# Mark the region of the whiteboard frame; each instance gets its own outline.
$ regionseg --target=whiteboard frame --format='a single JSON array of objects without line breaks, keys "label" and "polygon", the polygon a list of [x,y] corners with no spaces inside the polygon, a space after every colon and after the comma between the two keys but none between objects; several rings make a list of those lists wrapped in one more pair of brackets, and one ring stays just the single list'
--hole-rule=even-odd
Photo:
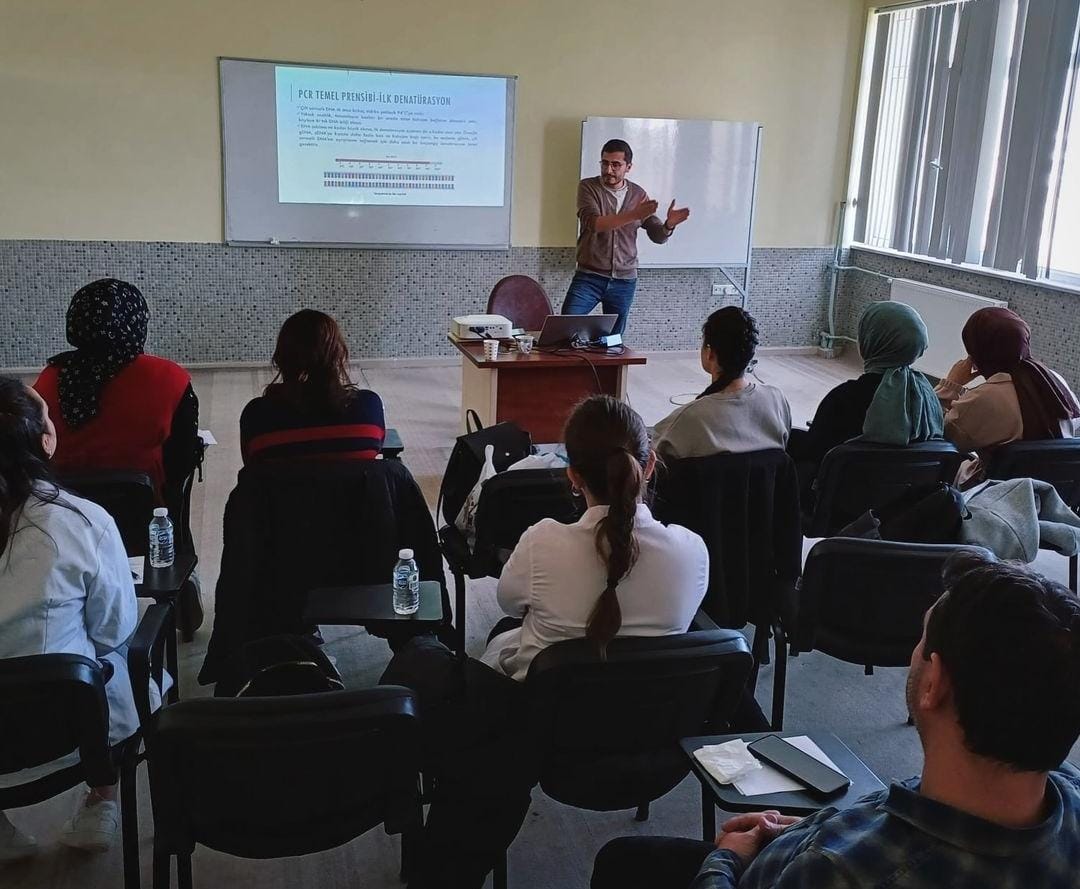
[{"label": "whiteboard frame", "polygon": [[[746,270],[746,283],[745,287],[737,282],[725,270],[724,275],[739,292],[745,306],[749,284],[749,273],[752,263],[754,225],[756,214],[763,132],[764,126],[758,122],[754,164],[754,174],[751,195],[751,204],[746,258],[742,261],[699,263],[689,265],[683,262],[650,262],[638,264],[641,269],[670,269],[713,268],[722,270],[733,268]],[[703,118],[656,118],[666,120],[686,120],[710,123],[744,123],[739,121],[712,120]],[[583,154],[585,142],[585,128],[589,118],[582,121],[580,154]],[[608,117],[608,115],[595,115],[594,117]]]},{"label": "whiteboard frame", "polygon": [[[275,59],[226,56],[217,56],[222,183],[222,242],[228,246],[249,247],[284,247],[345,249],[400,250],[427,250],[510,251],[512,244],[513,212],[513,166],[516,141],[516,109],[518,76],[513,74],[454,72],[392,67],[375,67],[323,62],[298,62]],[[314,241],[295,239],[280,240],[275,238],[256,240],[229,238],[229,198],[226,124],[223,68],[222,62],[244,62],[295,67],[323,68],[391,73],[493,78],[506,80],[509,88],[506,115],[506,138],[504,176],[505,211],[507,220],[505,241],[488,244],[432,243],[395,243],[347,241]]]}]

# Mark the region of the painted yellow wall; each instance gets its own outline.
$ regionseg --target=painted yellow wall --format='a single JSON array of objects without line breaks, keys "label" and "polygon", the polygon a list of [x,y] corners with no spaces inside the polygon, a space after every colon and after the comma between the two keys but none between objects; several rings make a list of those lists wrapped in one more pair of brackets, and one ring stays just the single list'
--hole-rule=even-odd
[{"label": "painted yellow wall", "polygon": [[755,242],[761,246],[824,245],[832,241],[833,206],[842,193],[847,164],[855,83],[866,10],[861,0],[350,0],[0,0],[0,238],[213,241],[222,239],[221,177],[217,56],[229,56],[435,70],[515,74],[519,77],[513,235],[515,245],[568,245],[575,238],[574,189],[578,177],[580,122],[587,115],[757,119],[766,126]]}]

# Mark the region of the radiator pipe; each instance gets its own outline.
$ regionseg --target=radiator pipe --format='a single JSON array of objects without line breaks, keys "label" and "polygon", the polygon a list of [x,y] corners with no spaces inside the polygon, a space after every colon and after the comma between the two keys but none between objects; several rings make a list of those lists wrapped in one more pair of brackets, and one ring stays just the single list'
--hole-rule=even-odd
[{"label": "radiator pipe", "polygon": [[839,285],[840,272],[852,271],[880,278],[891,284],[894,279],[889,275],[852,265],[840,265],[847,208],[847,201],[842,201],[839,205],[838,221],[834,249],[833,261],[830,265],[830,274],[827,323],[829,331],[821,333],[821,339],[825,348],[831,348],[836,341],[844,341],[858,344],[856,339],[835,333],[835,311]]}]

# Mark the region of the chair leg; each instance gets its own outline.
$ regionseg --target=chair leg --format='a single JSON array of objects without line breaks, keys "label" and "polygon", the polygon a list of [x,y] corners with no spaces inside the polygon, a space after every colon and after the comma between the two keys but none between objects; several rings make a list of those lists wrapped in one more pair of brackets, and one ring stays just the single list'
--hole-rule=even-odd
[{"label": "chair leg", "polygon": [[417,860],[418,839],[420,831],[416,831],[406,831],[401,834],[400,841],[401,860],[399,877],[399,881],[404,884],[412,883]]},{"label": "chair leg", "polygon": [[465,657],[466,631],[466,579],[463,572],[454,570],[455,594],[455,632],[457,655]]},{"label": "chair leg", "polygon": [[124,880],[125,889],[140,889],[141,884],[140,871],[136,780],[137,756],[133,754],[122,764],[120,779],[120,795]]},{"label": "chair leg", "polygon": [[1075,593],[1080,592],[1078,589],[1078,565],[1080,565],[1080,555],[1074,555],[1069,558],[1069,588]]},{"label": "chair leg", "polygon": [[645,802],[640,804],[635,814],[635,821],[640,822],[644,822],[648,820],[650,811],[650,802]]},{"label": "chair leg", "polygon": [[180,673],[178,660],[177,629],[174,621],[171,630],[167,632],[165,643],[165,668],[172,678],[172,686],[167,695],[168,703],[177,703],[180,699]]},{"label": "chair leg", "polygon": [[153,889],[171,889],[171,855],[159,851],[155,849],[153,860]]},{"label": "chair leg", "polygon": [[769,638],[770,632],[767,625],[757,624],[755,628],[752,644],[752,651],[756,663],[760,665],[768,665],[770,662],[769,649]]},{"label": "chair leg", "polygon": [[186,854],[178,854],[177,859],[178,885],[179,889],[192,889],[192,875],[191,856],[189,852]]},{"label": "chair leg", "polygon": [[782,731],[783,726],[786,686],[787,656],[787,644],[786,637],[782,629],[778,627],[774,632],[776,659],[773,681],[772,717],[771,722],[773,731]]},{"label": "chair leg", "polygon": [[714,801],[710,792],[702,780],[701,785],[702,839],[706,842],[715,842],[717,833],[716,828],[716,817]]},{"label": "chair leg", "polygon": [[507,855],[504,850],[501,855],[498,856],[493,869],[493,889],[507,889],[508,878],[507,875]]}]

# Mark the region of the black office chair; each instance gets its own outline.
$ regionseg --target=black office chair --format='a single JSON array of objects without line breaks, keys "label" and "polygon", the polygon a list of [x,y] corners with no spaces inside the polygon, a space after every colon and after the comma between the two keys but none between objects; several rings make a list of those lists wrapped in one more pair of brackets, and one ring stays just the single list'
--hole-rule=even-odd
[{"label": "black office chair", "polygon": [[553,518],[565,524],[576,522],[585,510],[584,498],[573,498],[565,470],[533,469],[501,473],[485,482],[477,508],[475,541],[471,550],[465,536],[455,525],[446,525],[439,530],[440,545],[455,580],[455,648],[460,654],[465,652],[466,578],[499,577],[504,565],[524,531],[544,518]]},{"label": "black office chair", "polygon": [[953,483],[964,456],[949,441],[931,441],[896,447],[850,441],[831,449],[822,462],[813,487],[817,494],[813,513],[803,518],[804,535],[810,538],[831,536],[871,509],[880,510],[906,496],[916,497],[916,492],[932,493],[939,483]]},{"label": "black office chair", "polygon": [[147,556],[149,537],[148,528],[156,501],[154,484],[146,473],[124,470],[94,470],[64,473],[58,477],[59,484],[66,489],[99,505],[106,510],[116,523],[127,553],[131,556]]},{"label": "black office chair", "polygon": [[709,586],[701,608],[712,620],[722,627],[740,628],[749,623],[755,626],[752,650],[755,658],[754,685],[758,665],[769,662],[769,633],[775,638],[773,729],[782,730],[782,697],[786,671],[786,628],[803,559],[798,478],[790,457],[781,449],[754,452],[672,460],[657,471],[653,500],[653,514],[664,523],[681,525],[701,535],[709,551]]},{"label": "black office chair", "polygon": [[923,631],[923,614],[943,593],[942,569],[947,557],[958,551],[977,553],[993,560],[993,554],[981,547],[946,544],[917,544],[853,538],[831,538],[819,541],[808,554],[799,588],[797,621],[791,636],[791,653],[816,650],[846,662],[864,665],[866,675],[872,675],[875,666],[888,667],[907,666]]},{"label": "black office chair", "polygon": [[[112,665],[75,654],[49,654],[0,660],[0,775],[44,765],[77,752],[78,761],[33,781],[0,789],[0,811],[40,803],[83,783],[92,787],[112,786],[119,779],[125,889],[140,887],[137,802],[135,776],[140,757],[141,732],[113,747],[109,743],[109,710],[105,687],[112,675]],[[172,629],[172,608],[166,604],[152,604],[139,626],[141,650],[138,656],[146,666],[139,676],[162,678],[165,634]]]},{"label": "black office chair", "polygon": [[189,889],[192,884],[191,854],[197,844],[243,858],[265,859],[308,854],[338,847],[382,823],[388,834],[402,834],[402,877],[407,875],[423,820],[419,781],[420,742],[418,707],[410,690],[392,685],[370,689],[268,698],[219,698],[183,701],[147,719],[146,740],[154,818],[154,888],[165,889],[171,885],[172,857],[176,858],[179,887]]},{"label": "black office chair", "polygon": [[[1053,485],[1064,502],[1073,510],[1080,513],[1080,438],[1036,441],[1018,441],[1001,446],[994,450],[986,468],[986,478],[993,479],[1032,478],[1047,482]],[[1069,558],[1069,586],[1075,593],[1078,589],[1078,556],[1074,555]]]},{"label": "black office chair", "polygon": [[[550,797],[565,804],[594,811],[636,809],[638,821],[648,818],[649,804],[674,788],[689,773],[689,766],[677,743],[683,738],[724,730],[723,723],[733,715],[754,663],[744,636],[732,629],[709,629],[673,636],[644,638],[619,637],[608,646],[606,660],[601,659],[594,644],[583,639],[560,642],[540,652],[530,665],[525,684],[530,702],[530,736],[537,745],[540,788]],[[506,857],[496,864],[494,886],[498,889],[506,886]]]}]

